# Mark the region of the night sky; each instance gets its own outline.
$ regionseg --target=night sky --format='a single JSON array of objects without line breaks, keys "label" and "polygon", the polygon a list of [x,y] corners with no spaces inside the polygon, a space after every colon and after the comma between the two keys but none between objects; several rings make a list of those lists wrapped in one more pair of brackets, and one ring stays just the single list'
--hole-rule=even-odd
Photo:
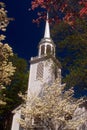
[{"label": "night sky", "polygon": [[[6,37],[7,35],[6,42],[13,48],[13,52],[17,54],[18,54],[18,56],[27,60],[28,62],[30,59],[30,58],[38,55],[38,47],[37,49],[40,40],[41,40],[42,37],[43,39],[44,31],[44,23],[40,24],[38,28],[37,24],[32,23],[33,18],[37,17],[36,16],[36,11],[29,11],[29,9],[31,6],[31,0],[3,0],[6,4],[6,8],[8,11],[8,16],[14,18],[15,20],[11,22],[10,23],[8,27],[7,26]],[[87,96],[87,93],[86,94]]]},{"label": "night sky", "polygon": [[7,36],[6,40],[13,49],[14,53],[17,53],[19,57],[25,58],[26,60],[30,60],[30,57],[33,56],[37,56],[38,50],[37,51],[38,44],[42,37],[43,37],[44,31],[44,24],[40,24],[38,28],[37,24],[33,23],[32,24],[32,19],[36,17],[36,11],[29,11],[29,9],[31,6],[31,0],[8,0],[3,2],[7,3],[6,4],[6,8],[8,12],[8,16],[14,18],[15,20],[11,22],[10,23],[8,27],[7,26],[6,36]]}]

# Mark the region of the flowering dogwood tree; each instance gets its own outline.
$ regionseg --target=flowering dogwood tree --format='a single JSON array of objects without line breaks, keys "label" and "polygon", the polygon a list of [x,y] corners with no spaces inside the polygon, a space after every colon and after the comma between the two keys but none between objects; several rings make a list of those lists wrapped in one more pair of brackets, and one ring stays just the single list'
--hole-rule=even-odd
[{"label": "flowering dogwood tree", "polygon": [[[6,87],[6,86],[10,84],[11,80],[11,76],[12,77],[14,73],[16,68],[12,65],[12,62],[10,62],[10,57],[13,56],[13,52],[12,49],[7,43],[3,44],[2,41],[5,40],[5,36],[1,34],[0,37],[0,104],[1,104],[5,103],[2,101],[3,97],[3,95],[1,95],[1,93],[2,89]],[[4,3],[0,2],[0,30],[2,31],[6,31],[6,28],[9,23],[10,20],[7,16],[7,11],[3,8],[5,7]]]},{"label": "flowering dogwood tree", "polygon": [[12,76],[15,71],[15,67],[13,67],[12,62],[9,61],[9,59],[12,55],[13,57],[13,52],[11,47],[7,44],[4,44],[0,42],[0,88],[1,88],[9,84],[11,81],[10,77]]},{"label": "flowering dogwood tree", "polygon": [[8,18],[7,14],[7,10],[5,10],[5,4],[2,2],[0,2],[0,30],[5,31],[6,31],[6,27],[7,27],[10,21],[11,20],[13,19],[9,18]]},{"label": "flowering dogwood tree", "polygon": [[[58,79],[52,84],[54,85],[44,87],[42,92],[40,93],[38,97],[35,97],[35,95],[32,95],[26,99],[27,98],[24,98],[26,103],[25,104],[21,109],[22,113],[21,120],[19,121],[22,127],[26,128],[24,129],[27,130],[33,128],[39,129],[40,128],[50,130],[66,130],[70,129],[75,130],[79,125],[80,124],[84,123],[86,119],[85,117],[81,117],[79,118],[73,119],[73,116],[75,111],[83,101],[83,99],[74,100],[73,95],[74,94],[73,89],[70,89],[67,91],[64,90],[65,85],[59,85],[59,83]],[[79,115],[77,114],[76,116],[78,117]]]}]

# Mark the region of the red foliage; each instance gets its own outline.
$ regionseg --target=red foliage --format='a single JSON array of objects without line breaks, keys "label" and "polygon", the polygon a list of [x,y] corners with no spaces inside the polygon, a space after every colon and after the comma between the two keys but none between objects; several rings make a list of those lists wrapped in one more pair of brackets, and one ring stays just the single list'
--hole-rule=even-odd
[{"label": "red foliage", "polygon": [[35,0],[31,2],[32,8],[33,11],[34,9],[40,6],[43,7],[44,4],[44,0]]},{"label": "red foliage", "polygon": [[63,11],[67,5],[65,1],[66,0],[33,0],[31,3],[32,7],[32,11],[33,10],[38,7],[45,8],[46,10],[50,10],[52,6],[53,7],[54,7],[55,10],[60,9],[62,10],[60,11]]},{"label": "red foliage", "polygon": [[[72,25],[74,25],[75,21],[75,19],[78,15],[80,18],[80,16],[82,17],[83,15],[87,15],[87,0],[79,0],[81,1],[77,0],[76,1],[74,0],[33,0],[31,3],[32,7],[32,11],[33,10],[39,7],[42,8],[46,9],[45,10],[45,13],[46,11],[50,12],[54,11],[55,16],[54,14],[52,18],[51,16],[51,19],[48,20],[51,22],[58,22],[58,23],[62,20],[63,20],[69,24]],[[46,13],[45,14],[42,10],[42,12],[39,12],[38,15],[39,16],[37,20],[36,18],[36,21],[33,21],[39,23],[39,20],[43,19],[41,18],[46,19]],[[75,4],[75,1],[78,7],[80,4],[81,8],[77,13],[76,11],[73,4]],[[62,19],[58,16],[58,12],[61,12],[63,14],[63,18]]]},{"label": "red foliage", "polygon": [[64,18],[64,21],[70,25],[73,26],[75,22],[75,17],[73,13],[67,13]]},{"label": "red foliage", "polygon": [[81,10],[80,11],[80,15],[81,17],[85,15],[87,15],[87,0],[83,0],[78,3],[83,6]]}]

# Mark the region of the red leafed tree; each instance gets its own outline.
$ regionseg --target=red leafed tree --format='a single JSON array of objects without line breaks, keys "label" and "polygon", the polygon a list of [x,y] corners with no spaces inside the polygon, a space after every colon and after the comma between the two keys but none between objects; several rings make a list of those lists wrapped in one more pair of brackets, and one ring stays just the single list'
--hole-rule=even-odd
[{"label": "red leafed tree", "polygon": [[63,20],[69,24],[72,25],[74,24],[76,18],[81,17],[84,15],[87,15],[87,0],[32,0],[31,5],[33,6],[31,7],[33,11],[34,10],[37,8],[41,8],[45,10],[42,10],[42,13],[41,10],[38,14],[39,16],[37,20],[36,21],[36,22],[40,22],[38,21],[43,18],[44,20],[46,17],[46,11],[48,11],[49,12],[51,17],[50,18],[52,19],[48,19],[53,22],[57,21],[55,22],[61,22],[59,21]]}]

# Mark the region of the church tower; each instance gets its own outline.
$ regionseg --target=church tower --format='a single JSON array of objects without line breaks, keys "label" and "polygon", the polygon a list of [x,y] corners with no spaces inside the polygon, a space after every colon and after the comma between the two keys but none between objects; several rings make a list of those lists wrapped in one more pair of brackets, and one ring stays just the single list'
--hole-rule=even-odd
[{"label": "church tower", "polygon": [[[61,85],[61,67],[60,62],[56,59],[55,55],[55,51],[56,47],[53,41],[50,36],[50,31],[48,17],[48,13],[47,16],[45,28],[45,31],[44,36],[39,43],[38,52],[38,56],[36,57],[31,57],[30,62],[30,70],[29,74],[28,91],[28,96],[34,96],[34,97],[39,95],[45,85],[49,85],[49,86],[54,82],[56,78],[59,78],[59,85]],[[20,125],[17,120],[21,118],[21,105],[13,111],[13,117],[12,126],[11,130],[22,130],[22,127],[21,129]]]},{"label": "church tower", "polygon": [[30,64],[30,73],[29,78],[28,91],[28,95],[32,95],[37,96],[40,92],[43,87],[47,84],[47,85],[51,85],[57,77],[58,79],[59,77],[60,83],[61,85],[61,67],[59,62],[55,57],[55,49],[56,47],[53,41],[50,36],[50,29],[49,25],[48,14],[47,15],[46,23],[45,27],[45,31],[44,36],[39,43],[38,56],[36,57],[31,57]]}]

